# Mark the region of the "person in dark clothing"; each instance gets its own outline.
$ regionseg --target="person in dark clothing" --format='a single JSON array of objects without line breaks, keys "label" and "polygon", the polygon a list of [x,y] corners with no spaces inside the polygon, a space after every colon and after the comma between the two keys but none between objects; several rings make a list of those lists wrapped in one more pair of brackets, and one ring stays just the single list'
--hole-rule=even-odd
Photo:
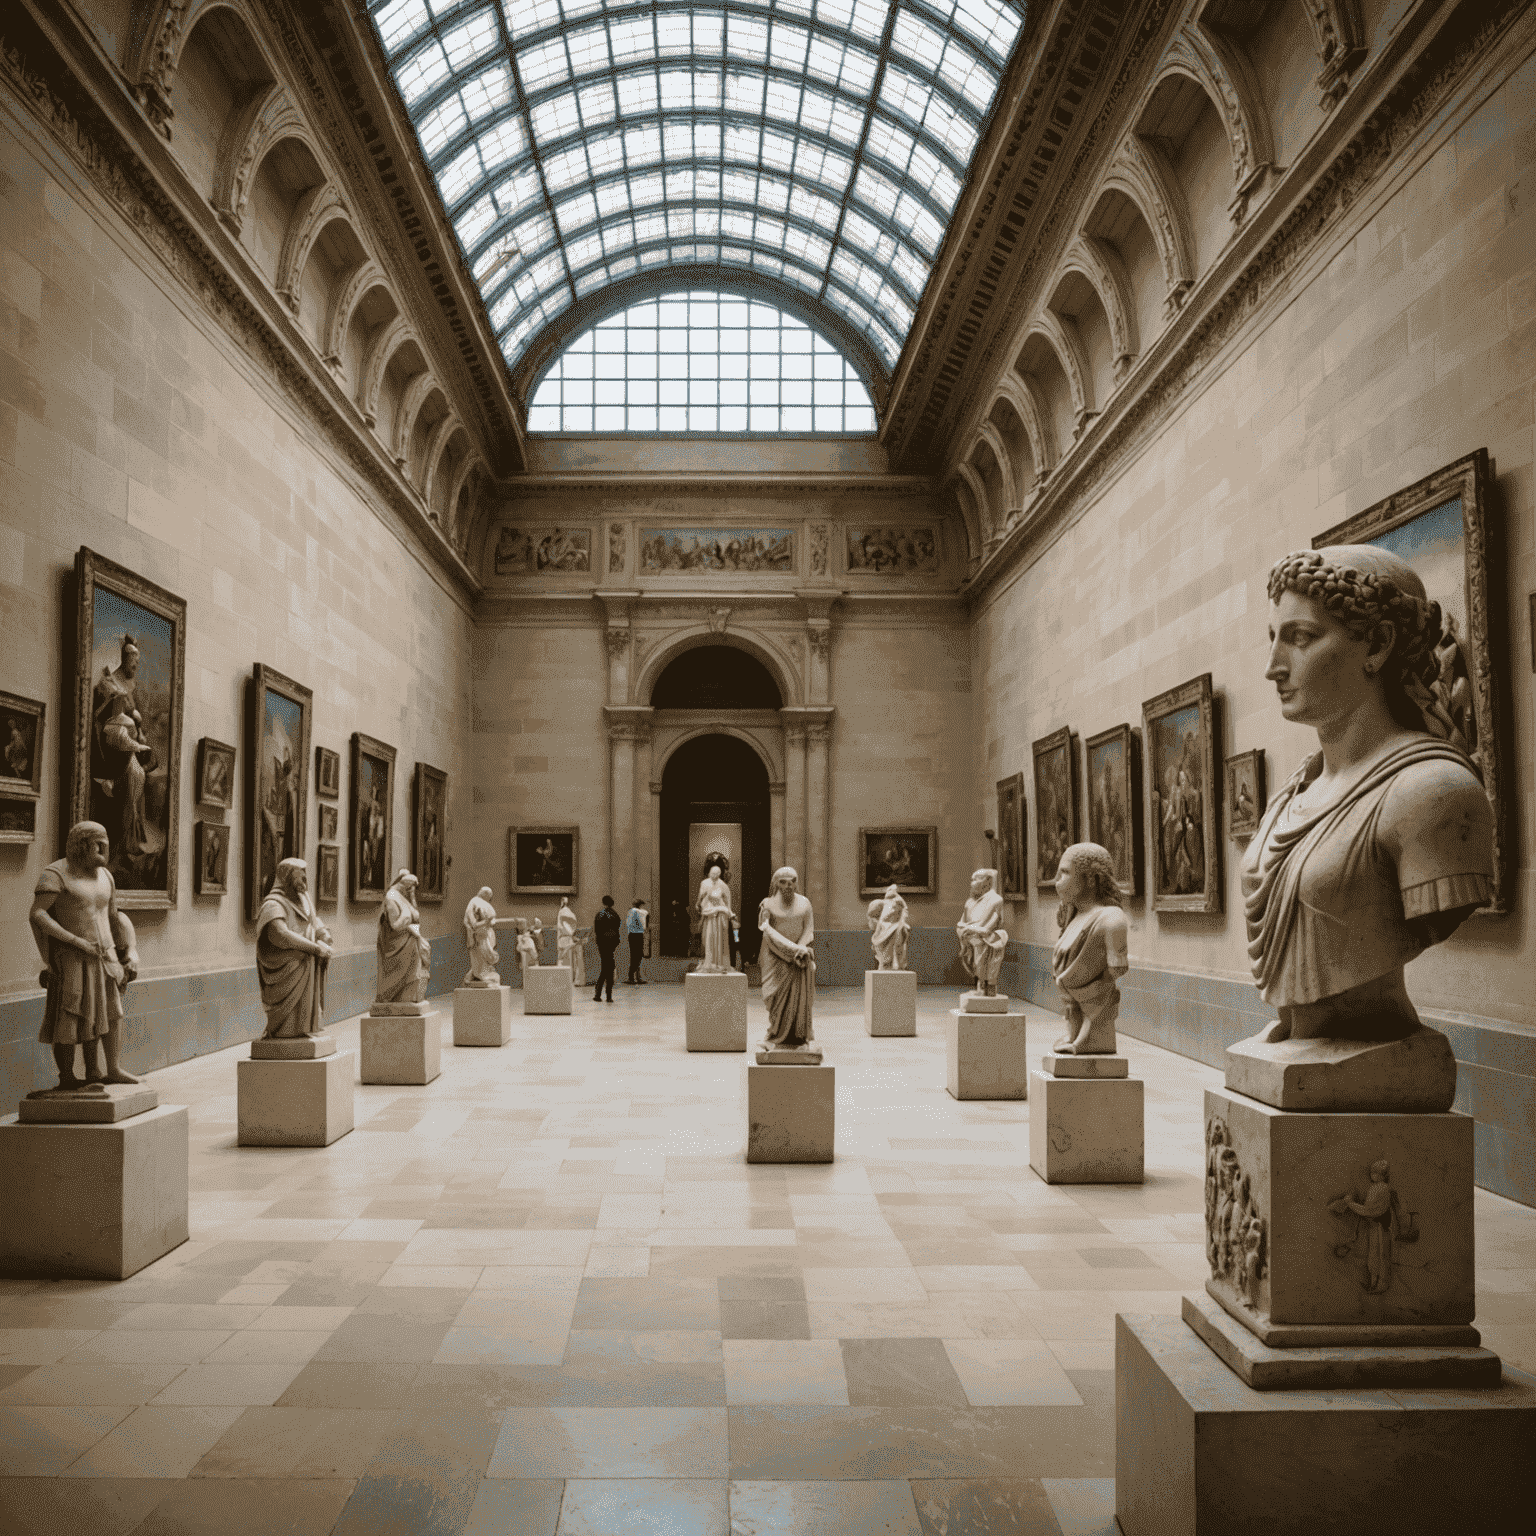
[{"label": "person in dark clothing", "polygon": [[627,917],[625,925],[629,947],[629,966],[628,985],[645,984],[640,972],[646,934],[648,915],[645,900],[636,899]]},{"label": "person in dark clothing", "polygon": [[615,909],[612,895],[603,895],[602,909],[596,914],[593,925],[593,934],[599,953],[601,968],[594,994],[594,1001],[602,1001],[605,987],[607,994],[606,1001],[612,1003],[616,964],[616,954],[621,934],[621,920]]}]

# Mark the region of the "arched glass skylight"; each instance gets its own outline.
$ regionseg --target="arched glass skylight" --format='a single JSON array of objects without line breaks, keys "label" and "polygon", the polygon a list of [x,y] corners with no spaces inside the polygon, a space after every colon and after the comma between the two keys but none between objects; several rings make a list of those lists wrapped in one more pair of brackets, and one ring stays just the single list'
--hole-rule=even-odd
[{"label": "arched glass skylight", "polygon": [[634,304],[577,337],[554,362],[531,396],[527,423],[530,431],[872,432],[876,424],[872,399],[856,371],[828,341],[803,322],[768,305],[710,291],[690,291]]},{"label": "arched glass skylight", "polygon": [[1023,0],[729,0],[705,6],[658,0],[373,0],[369,7],[392,71],[507,358],[514,368],[536,336],[571,304],[617,280],[671,264],[710,265],[787,282],[846,317],[892,368],[903,346],[1023,18]]}]

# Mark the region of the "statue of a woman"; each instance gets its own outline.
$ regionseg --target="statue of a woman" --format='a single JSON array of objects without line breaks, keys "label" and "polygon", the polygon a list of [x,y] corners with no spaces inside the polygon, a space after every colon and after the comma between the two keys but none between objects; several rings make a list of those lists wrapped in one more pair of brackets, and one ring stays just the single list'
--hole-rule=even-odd
[{"label": "statue of a woman", "polygon": [[906,970],[910,928],[907,905],[897,886],[893,884],[887,887],[883,897],[871,902],[868,908],[868,925],[872,932],[872,946],[879,970]]},{"label": "statue of a woman", "polygon": [[414,899],[417,883],[415,875],[402,868],[388,890],[379,916],[377,941],[378,983],[375,1005],[419,1003],[424,1000],[430,976],[430,946],[420,932],[420,914]]},{"label": "statue of a woman", "polygon": [[573,958],[576,930],[578,921],[574,911],[570,906],[568,898],[562,898],[556,921],[557,965],[564,965],[571,968],[574,976],[576,963]]},{"label": "statue of a woman", "polygon": [[760,905],[762,997],[769,1015],[769,1029],[758,1057],[760,1064],[773,1051],[792,1051],[819,1062],[821,1053],[813,1044],[812,1010],[815,984],[814,941],[814,921],[811,902],[796,891],[798,874],[786,865],[774,873],[770,894]]},{"label": "statue of a woman", "polygon": [[472,987],[494,987],[500,985],[499,962],[495,929],[508,925],[511,920],[498,918],[492,902],[492,888],[484,887],[467,904],[463,921],[471,968],[462,985]]},{"label": "statue of a woman", "polygon": [[1003,898],[996,889],[995,872],[989,869],[978,869],[971,877],[970,894],[956,927],[961,961],[966,971],[975,978],[975,994],[989,996],[997,995],[997,982],[1009,935],[1000,925],[1003,912]]},{"label": "statue of a woman", "polygon": [[303,859],[291,858],[279,862],[272,885],[257,914],[257,965],[261,999],[267,1018],[264,1039],[288,1039],[323,1033],[324,990],[328,960],[332,957],[331,935],[317,917],[308,890],[307,865]]},{"label": "statue of a woman", "polygon": [[729,887],[723,878],[720,866],[712,863],[699,887],[698,904],[701,921],[702,961],[697,969],[699,974],[726,974],[730,972],[730,937],[731,897]]},{"label": "statue of a woman", "polygon": [[1122,909],[1112,861],[1108,851],[1095,843],[1077,843],[1066,849],[1060,859],[1055,885],[1060,902],[1057,916],[1060,935],[1052,956],[1052,973],[1063,998],[1068,1032],[1052,1049],[1061,1054],[1110,1054],[1117,1048],[1115,1027],[1120,1001],[1117,979],[1128,971],[1128,922]]},{"label": "statue of a woman", "polygon": [[516,918],[515,923],[516,933],[515,950],[525,986],[527,982],[526,973],[529,966],[537,966],[539,962],[539,946],[529,928],[528,919]]}]

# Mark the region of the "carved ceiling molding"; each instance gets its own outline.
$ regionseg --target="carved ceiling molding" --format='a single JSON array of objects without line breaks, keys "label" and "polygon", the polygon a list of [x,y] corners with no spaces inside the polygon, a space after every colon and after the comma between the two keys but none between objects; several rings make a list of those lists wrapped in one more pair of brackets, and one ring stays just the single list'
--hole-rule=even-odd
[{"label": "carved ceiling molding", "polygon": [[301,416],[316,426],[326,446],[362,479],[463,591],[474,595],[481,584],[400,475],[367,438],[360,434],[309,376],[284,339],[242,292],[195,229],[190,225],[135,150],[92,99],[89,90],[41,36],[0,35],[0,75],[25,111],[44,127],[89,184],[135,232],[149,251]]},{"label": "carved ceiling molding", "polygon": [[987,556],[961,589],[973,607],[1003,578],[1049,545],[1057,531],[1076,519],[1199,384],[1225,348],[1335,228],[1464,80],[1472,62],[1495,46],[1527,9],[1526,0],[1490,0],[1469,0],[1464,10],[1477,13],[1479,25],[1463,25],[1464,17],[1450,18],[1212,306],[1138,395],[1103,428],[1103,436],[1088,435],[1066,456],[1026,518]]},{"label": "carved ceiling molding", "polygon": [[[535,476],[518,476],[501,481],[499,487],[510,503],[542,496],[576,493],[601,496],[607,501],[644,496],[689,495],[738,496],[749,490],[765,500],[775,496],[844,498],[865,494],[888,499],[939,498],[940,482],[933,476],[808,476],[803,474],[779,479],[771,474],[721,474],[648,477],[642,474],[618,472],[610,476],[544,474]],[[662,523],[674,513],[635,511],[632,515]],[[761,511],[738,515],[744,527],[761,518]],[[612,516],[612,509],[605,509],[603,515]]]}]

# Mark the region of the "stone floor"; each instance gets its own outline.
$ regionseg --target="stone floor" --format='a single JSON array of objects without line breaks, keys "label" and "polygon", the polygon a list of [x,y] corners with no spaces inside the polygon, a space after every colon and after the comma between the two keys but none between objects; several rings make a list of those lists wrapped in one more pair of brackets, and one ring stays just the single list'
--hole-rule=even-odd
[{"label": "stone floor", "polygon": [[[575,1017],[518,1018],[503,1050],[453,1049],[445,997],[443,1075],[428,1088],[358,1087],[356,1131],[324,1151],[236,1148],[234,1050],[155,1073],[162,1100],[192,1106],[192,1241],[125,1283],[0,1283],[0,1529],[11,1535],[458,1536],[724,1535],[1093,1536],[1113,1530],[1113,1314],[1177,1311],[1181,1292],[1201,1286],[1200,1092],[1220,1075],[1155,1047],[1124,1042],[1146,1085],[1147,1181],[1143,1187],[1048,1188],[1027,1168],[1027,1103],[957,1103],[944,1092],[942,1017],[952,993],[921,990],[917,1039],[865,1037],[860,992],[828,989],[817,996],[817,1032],[838,1072],[837,1162],[829,1166],[746,1166],[743,1056],[684,1053],[681,987],[620,988],[612,1007],[580,996]],[[1479,1326],[1508,1361],[1536,1370],[1536,1212],[1477,1192]],[[1032,1055],[1048,1047],[1058,1021],[1030,1009]],[[357,1021],[336,1027],[345,1049],[357,1047]]]}]

